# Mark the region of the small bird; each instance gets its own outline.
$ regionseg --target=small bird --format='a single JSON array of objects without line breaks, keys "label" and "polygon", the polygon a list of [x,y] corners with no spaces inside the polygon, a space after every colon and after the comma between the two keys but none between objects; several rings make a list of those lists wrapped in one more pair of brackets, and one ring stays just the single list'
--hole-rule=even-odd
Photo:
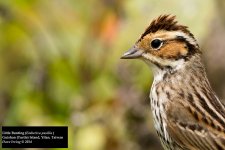
[{"label": "small bird", "polygon": [[154,76],[154,80],[150,92],[151,108],[153,115],[154,125],[159,136],[164,149],[169,150],[225,150],[225,107],[218,98],[212,89],[206,75],[205,68],[202,62],[201,55],[202,53],[196,40],[193,35],[189,30],[187,26],[182,25],[178,23],[173,15],[162,15],[153,20],[131,49],[126,52],[121,58],[124,59],[131,59],[138,58],[142,60],[152,67]]}]

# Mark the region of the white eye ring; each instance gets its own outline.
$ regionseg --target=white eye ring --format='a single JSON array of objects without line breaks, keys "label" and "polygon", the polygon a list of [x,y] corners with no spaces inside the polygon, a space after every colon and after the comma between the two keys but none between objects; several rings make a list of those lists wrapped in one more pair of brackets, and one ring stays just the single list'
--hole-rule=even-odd
[{"label": "white eye ring", "polygon": [[162,39],[157,38],[153,39],[150,43],[150,45],[153,49],[158,50],[163,44],[163,43]]}]

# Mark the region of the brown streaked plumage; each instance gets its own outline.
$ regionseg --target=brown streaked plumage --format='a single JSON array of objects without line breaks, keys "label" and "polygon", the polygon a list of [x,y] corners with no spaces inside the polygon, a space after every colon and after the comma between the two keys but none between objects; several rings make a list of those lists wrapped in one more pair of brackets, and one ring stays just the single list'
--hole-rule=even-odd
[{"label": "brown streaked plumage", "polygon": [[201,51],[193,35],[186,26],[181,25],[175,20],[175,16],[167,15],[161,15],[151,23],[132,48],[121,57],[124,59],[140,58],[149,65],[153,64],[154,81],[150,92],[151,106],[155,127],[164,148],[168,150],[225,150],[225,107],[219,100],[212,89],[206,75],[204,66],[201,60]]}]

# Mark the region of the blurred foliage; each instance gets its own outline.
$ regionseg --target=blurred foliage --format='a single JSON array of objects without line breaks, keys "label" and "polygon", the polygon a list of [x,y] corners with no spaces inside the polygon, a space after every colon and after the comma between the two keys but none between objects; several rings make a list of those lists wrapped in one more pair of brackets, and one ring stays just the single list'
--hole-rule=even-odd
[{"label": "blurred foliage", "polygon": [[150,20],[159,15],[167,13],[175,14],[180,22],[189,26],[201,43],[208,33],[209,25],[215,15],[214,0],[205,0],[203,4],[201,0],[169,0],[141,0],[126,1],[114,0],[91,0],[87,1],[75,0],[31,0],[9,0],[0,2],[0,115],[1,125],[64,125],[69,126],[69,149],[80,150],[133,150],[162,149],[153,127],[148,96],[152,80],[152,75],[147,66],[138,61],[125,61],[119,59],[122,53],[134,43],[148,24]]}]

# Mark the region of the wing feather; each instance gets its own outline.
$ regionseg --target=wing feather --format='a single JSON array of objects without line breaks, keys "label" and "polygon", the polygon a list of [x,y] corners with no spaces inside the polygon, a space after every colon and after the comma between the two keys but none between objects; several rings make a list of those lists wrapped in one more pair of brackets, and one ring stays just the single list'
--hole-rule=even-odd
[{"label": "wing feather", "polygon": [[[202,115],[197,112],[193,113],[189,111],[191,109],[187,109],[185,104],[177,101],[176,102],[172,101],[177,104],[175,109],[174,106],[175,106],[171,101],[171,105],[167,105],[166,107],[167,121],[167,126],[169,134],[174,140],[176,144],[180,145],[183,149],[194,150],[225,150],[225,136],[224,132],[218,132],[215,128],[211,127],[203,122],[199,121],[196,117],[196,116],[200,116]],[[174,107],[169,107],[172,106]]]}]

